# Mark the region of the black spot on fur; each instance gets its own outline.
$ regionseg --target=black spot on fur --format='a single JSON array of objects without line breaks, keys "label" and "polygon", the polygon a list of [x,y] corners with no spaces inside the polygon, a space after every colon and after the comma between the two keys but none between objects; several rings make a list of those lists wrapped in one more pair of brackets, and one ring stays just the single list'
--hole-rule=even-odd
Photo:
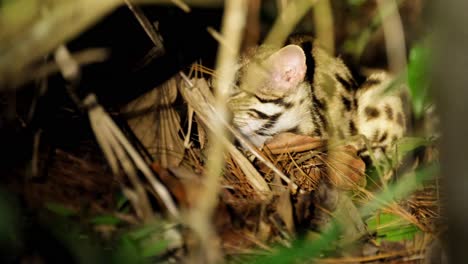
[{"label": "black spot on fur", "polygon": [[293,103],[287,102],[282,101],[283,104],[282,105],[286,110],[291,108],[295,105]]},{"label": "black spot on fur", "polygon": [[315,126],[314,133],[315,136],[322,136],[322,132],[319,126],[319,125],[314,122]]},{"label": "black spot on fur", "polygon": [[294,127],[289,129],[285,132],[295,133],[293,134],[299,134],[300,130],[299,132],[299,127],[297,126]]},{"label": "black spot on fur", "polygon": [[262,136],[272,136],[273,134],[266,130],[258,130],[254,132],[256,133],[255,134]]},{"label": "black spot on fur", "polygon": [[322,136],[323,134],[322,125],[323,125],[320,120],[319,116],[316,114],[316,110],[312,107],[311,108],[311,115],[314,126],[314,135],[317,136]]},{"label": "black spot on fur", "polygon": [[375,85],[379,85],[381,82],[381,80],[379,79],[369,78],[361,85],[361,89],[363,88],[367,88]]},{"label": "black spot on fur", "polygon": [[240,87],[241,83],[240,85],[241,79],[242,78],[236,78],[235,81],[235,85],[236,87]]},{"label": "black spot on fur", "polygon": [[[322,131],[326,131],[328,126],[328,124],[327,119],[326,119],[324,114],[327,110],[327,105],[324,101],[320,101],[315,95],[316,94],[312,94],[312,105],[311,112],[313,121],[316,128],[315,130],[317,131],[317,128],[322,130]],[[321,132],[317,133],[315,134],[319,136],[323,133]]]},{"label": "black spot on fur", "polygon": [[314,106],[324,111],[328,110],[327,109],[327,105],[325,101],[322,101],[317,98],[315,94],[313,94],[312,97],[312,99]]},{"label": "black spot on fur", "polygon": [[380,114],[380,113],[377,108],[368,106],[364,109],[366,116],[367,114],[367,120],[369,120],[377,118]]},{"label": "black spot on fur", "polygon": [[336,77],[337,81],[341,83],[344,88],[348,91],[352,91],[356,89],[356,84],[353,79],[348,79],[348,80],[344,78],[338,74],[335,74],[335,79]]},{"label": "black spot on fur", "polygon": [[324,113],[322,111],[318,111],[317,114],[319,118],[322,125],[322,129],[325,131],[328,130],[328,122],[326,118],[325,117]]},{"label": "black spot on fur", "polygon": [[377,142],[379,140],[379,136],[380,132],[378,129],[376,129],[373,134],[371,140],[372,141]]},{"label": "black spot on fur", "polygon": [[272,103],[276,105],[282,106],[286,109],[290,109],[293,105],[293,104],[289,102],[285,102],[283,98],[273,99],[265,99],[258,97],[260,96],[255,95],[255,97],[259,102],[264,103]]},{"label": "black spot on fur", "polygon": [[270,129],[275,125],[282,113],[277,113],[265,119],[269,120],[260,128],[256,131],[255,132],[256,134],[261,135],[272,135],[267,131]]},{"label": "black spot on fur", "polygon": [[383,153],[385,153],[387,149],[387,146],[383,145],[384,146],[380,146],[380,150],[381,149]]},{"label": "black spot on fur", "polygon": [[384,111],[385,111],[389,120],[393,120],[393,110],[388,104],[386,105],[385,106]]},{"label": "black spot on fur", "polygon": [[348,111],[348,112],[352,110],[352,108],[351,101],[345,97],[343,95],[342,98],[342,102],[345,107],[346,111]]},{"label": "black spot on fur", "polygon": [[353,136],[357,135],[358,131],[357,133],[357,129],[354,122],[355,121],[350,121],[349,125],[350,133]]},{"label": "black spot on fur", "polygon": [[382,142],[386,140],[388,136],[387,132],[384,132],[381,137],[380,136],[379,142]]},{"label": "black spot on fur", "polygon": [[263,112],[256,109],[252,109],[254,108],[248,110],[257,114],[256,115],[259,117],[257,118],[264,119],[269,119],[270,117],[270,115],[266,114]]},{"label": "black spot on fur", "polygon": [[282,114],[283,113],[279,113],[275,114],[269,117],[268,120],[267,124],[263,125],[267,128],[270,128],[277,122],[279,118]]},{"label": "black spot on fur", "polygon": [[399,125],[403,127],[404,125],[403,117],[402,113],[398,113],[397,115],[397,119],[396,120]]}]

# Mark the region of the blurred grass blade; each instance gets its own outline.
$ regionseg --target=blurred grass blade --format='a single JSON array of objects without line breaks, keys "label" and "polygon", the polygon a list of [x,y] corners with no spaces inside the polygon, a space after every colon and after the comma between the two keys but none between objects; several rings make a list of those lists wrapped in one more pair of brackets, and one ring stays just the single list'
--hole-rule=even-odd
[{"label": "blurred grass blade", "polygon": [[324,230],[320,237],[316,239],[311,241],[303,240],[298,240],[294,242],[291,248],[280,248],[274,253],[263,257],[259,257],[250,262],[256,264],[268,264],[297,263],[301,263],[300,260],[303,261],[307,260],[306,264],[307,263],[313,263],[313,259],[319,257],[323,250],[327,249],[331,246],[333,242],[337,240],[340,234],[338,226],[335,222],[332,222],[328,229]]},{"label": "blurred grass blade", "polygon": [[376,231],[378,241],[384,239],[388,241],[396,241],[409,240],[413,239],[416,233],[420,231],[416,226],[410,223],[403,218],[401,216],[389,213],[380,213],[369,218],[366,222],[370,231]]},{"label": "blurred grass blade", "polygon": [[45,206],[48,210],[58,215],[66,217],[77,215],[77,213],[76,211],[65,206],[64,205],[59,203],[49,202],[50,203],[46,203]]},{"label": "blurred grass blade", "polygon": [[425,181],[435,177],[439,170],[439,165],[435,163],[423,168],[418,170],[413,173],[409,173],[401,177],[398,183],[390,186],[379,194],[377,194],[373,200],[368,203],[368,204],[361,208],[361,215],[366,216],[370,215],[378,209],[387,206],[391,203],[397,200],[405,198]]},{"label": "blurred grass blade", "polygon": [[295,0],[289,2],[287,6],[276,20],[264,43],[274,48],[279,48],[284,42],[297,24],[318,0]]},{"label": "blurred grass blade", "polygon": [[430,140],[425,138],[417,137],[404,137],[397,141],[397,148],[398,152],[397,153],[398,155],[397,160],[402,160],[407,154],[420,147],[427,146],[428,146],[433,142]]},{"label": "blurred grass blade", "polygon": [[90,223],[97,225],[110,225],[114,226],[122,222],[122,220],[112,215],[99,215],[101,216],[97,216],[91,219],[90,218]]},{"label": "blurred grass blade", "polygon": [[316,26],[316,36],[321,45],[332,57],[335,53],[335,45],[334,22],[332,8],[330,0],[322,0],[317,2],[313,9],[314,18],[314,22]]},{"label": "blurred grass blade", "polygon": [[408,80],[409,88],[411,95],[412,108],[417,119],[422,116],[425,109],[430,102],[429,93],[429,75],[430,51],[426,45],[422,44],[418,44],[412,48],[409,55],[408,76]]}]

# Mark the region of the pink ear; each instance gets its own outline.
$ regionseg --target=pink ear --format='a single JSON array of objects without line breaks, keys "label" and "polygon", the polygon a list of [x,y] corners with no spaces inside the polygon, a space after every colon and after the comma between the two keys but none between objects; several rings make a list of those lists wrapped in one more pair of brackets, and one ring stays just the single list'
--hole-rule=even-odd
[{"label": "pink ear", "polygon": [[271,90],[282,93],[285,93],[295,89],[304,79],[306,72],[306,58],[303,50],[298,45],[289,45],[279,50],[268,57],[264,64],[268,69],[269,80],[264,84],[270,87],[263,87],[267,90]]}]

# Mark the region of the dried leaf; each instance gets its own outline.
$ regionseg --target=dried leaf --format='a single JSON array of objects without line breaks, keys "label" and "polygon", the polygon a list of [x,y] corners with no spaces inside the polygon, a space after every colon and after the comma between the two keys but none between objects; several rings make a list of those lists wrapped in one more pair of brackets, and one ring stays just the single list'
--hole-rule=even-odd
[{"label": "dried leaf", "polygon": [[279,154],[291,152],[302,152],[319,148],[325,146],[324,142],[325,141],[317,137],[313,137],[302,135],[298,135],[293,133],[285,132],[286,133],[281,133],[275,136],[266,142],[265,147],[269,149],[272,154]]},{"label": "dried leaf", "polygon": [[178,179],[171,174],[169,170],[166,169],[159,164],[155,163],[154,162],[151,166],[152,168],[158,175],[161,180],[165,185],[173,196],[174,196],[178,203],[186,207],[188,207],[189,201],[186,194],[184,186],[181,183]]},{"label": "dried leaf", "polygon": [[336,186],[340,188],[347,189],[354,189],[358,186],[365,186],[366,181],[365,174],[365,164],[363,160],[357,155],[357,150],[352,146],[347,145],[347,146],[338,147],[336,150],[330,151],[327,164],[328,168],[327,174],[331,182]]}]

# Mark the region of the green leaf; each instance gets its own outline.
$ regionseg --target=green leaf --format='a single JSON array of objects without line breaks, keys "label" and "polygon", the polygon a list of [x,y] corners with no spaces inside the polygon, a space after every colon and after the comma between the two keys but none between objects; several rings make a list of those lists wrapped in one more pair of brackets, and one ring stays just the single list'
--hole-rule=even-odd
[{"label": "green leaf", "polygon": [[340,234],[339,227],[336,222],[331,222],[331,225],[316,239],[312,241],[308,241],[303,239],[294,241],[292,246],[289,248],[279,247],[273,254],[269,254],[265,256],[254,258],[250,263],[260,264],[265,263],[265,264],[286,263],[302,263],[299,261],[303,261],[307,259],[308,262],[312,263],[311,260],[320,256],[324,250],[328,249],[337,241]]},{"label": "green leaf", "polygon": [[144,243],[142,250],[142,254],[144,257],[148,257],[155,256],[159,254],[168,248],[169,242],[165,240],[161,240],[159,241],[153,242],[149,243],[151,242]]},{"label": "green leaf", "polygon": [[113,263],[123,264],[130,263],[143,263],[143,259],[139,249],[135,241],[134,241],[126,236],[122,236],[120,239],[114,254],[113,255]]},{"label": "green leaf", "polygon": [[414,239],[415,234],[420,231],[416,226],[410,223],[401,217],[397,215],[388,213],[380,213],[379,215],[375,215],[370,218],[366,222],[370,231],[377,231],[377,241],[379,242],[383,240],[392,241],[396,241],[409,240]]},{"label": "green leaf", "polygon": [[349,0],[347,1],[349,5],[354,6],[360,6],[367,0]]},{"label": "green leaf", "polygon": [[124,195],[122,194],[124,193],[119,193],[117,199],[117,208],[118,210],[122,210],[124,209],[123,207],[127,204],[128,200],[128,198]]},{"label": "green leaf", "polygon": [[420,147],[432,145],[432,141],[429,139],[418,137],[404,137],[397,141],[397,159],[398,160],[403,160],[401,159],[410,152]]},{"label": "green leaf", "polygon": [[163,232],[163,230],[161,226],[156,224],[149,224],[142,227],[128,233],[128,234],[132,239],[137,240],[144,239],[149,237],[156,233],[156,232],[161,233]]},{"label": "green leaf", "polygon": [[72,209],[67,207],[62,204],[53,202],[50,202],[45,204],[45,207],[52,212],[58,215],[66,217],[73,216],[77,215],[77,214],[76,210]]},{"label": "green leaf", "polygon": [[390,185],[382,191],[376,195],[374,199],[370,201],[360,209],[361,215],[364,217],[370,216],[377,210],[384,207],[389,203],[401,199],[405,198],[409,195],[421,185],[424,181],[429,180],[437,175],[439,171],[439,167],[438,163],[435,163],[419,169],[414,172],[403,175],[396,184]]},{"label": "green leaf", "polygon": [[430,50],[425,44],[421,43],[422,44],[415,45],[411,50],[409,55],[408,72],[408,82],[412,100],[412,106],[415,116],[418,118],[422,116],[424,110],[430,101],[429,96],[429,74]]},{"label": "green leaf", "polygon": [[91,219],[90,221],[92,224],[99,225],[116,225],[122,222],[122,220],[114,216],[110,215],[100,215],[102,216],[97,216]]}]

